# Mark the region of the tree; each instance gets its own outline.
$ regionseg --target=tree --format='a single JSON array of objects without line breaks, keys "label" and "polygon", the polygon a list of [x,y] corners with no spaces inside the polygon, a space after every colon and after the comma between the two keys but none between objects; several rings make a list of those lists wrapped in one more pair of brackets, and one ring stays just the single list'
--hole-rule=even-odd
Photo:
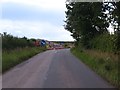
[{"label": "tree", "polygon": [[115,34],[117,35],[116,42],[116,50],[119,51],[120,54],[120,1],[118,2],[115,3],[115,1],[113,4],[115,8],[114,12],[113,13],[113,19],[114,17],[117,24],[116,29],[115,27],[116,31]]},{"label": "tree", "polygon": [[66,22],[65,29],[71,32],[73,37],[75,38],[77,42],[81,42],[82,44],[85,48],[89,48],[91,47],[89,41],[90,43],[90,40],[94,38],[99,35],[100,35],[105,32],[108,32],[107,29],[109,25],[109,24],[106,20],[107,15],[104,12],[105,9],[103,9],[104,7],[103,3],[99,2],[98,3],[86,2],[67,2],[66,5],[67,11],[65,12],[66,14],[66,18],[67,18],[65,22]]}]

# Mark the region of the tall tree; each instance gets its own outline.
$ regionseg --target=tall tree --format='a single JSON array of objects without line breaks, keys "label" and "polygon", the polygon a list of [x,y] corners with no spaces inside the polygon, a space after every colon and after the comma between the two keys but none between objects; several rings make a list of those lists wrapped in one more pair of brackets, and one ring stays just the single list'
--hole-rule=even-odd
[{"label": "tall tree", "polygon": [[120,1],[118,2],[112,2],[112,3],[115,8],[113,14],[112,12],[112,16],[113,16],[116,27],[115,28],[115,33],[117,36],[116,40],[116,44],[115,47],[116,45],[116,50],[119,51],[120,54]]},{"label": "tall tree", "polygon": [[83,46],[86,48],[90,48],[90,40],[99,35],[103,33],[103,32],[107,32],[107,27],[110,25],[108,24],[110,23],[106,22],[106,19],[107,15],[103,12],[106,10],[102,8],[104,8],[103,3],[97,2],[99,3],[85,2],[67,2],[66,5],[67,10],[66,13],[66,18],[67,18],[65,22],[66,22],[65,29],[71,32],[73,37],[75,38],[77,42],[82,42]]}]

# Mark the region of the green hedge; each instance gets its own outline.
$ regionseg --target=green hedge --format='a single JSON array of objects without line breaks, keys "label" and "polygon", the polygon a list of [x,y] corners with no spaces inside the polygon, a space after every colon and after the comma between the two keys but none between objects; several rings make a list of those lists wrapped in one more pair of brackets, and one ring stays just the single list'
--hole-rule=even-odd
[{"label": "green hedge", "polygon": [[33,46],[33,41],[29,39],[28,39],[25,37],[21,38],[12,36],[12,35],[5,33],[3,34],[2,35],[2,49],[8,49],[6,50],[11,49],[13,49],[20,48],[28,46]]},{"label": "green hedge", "polygon": [[95,38],[90,41],[90,46],[91,44],[92,49],[97,49],[98,50],[112,52],[116,52],[117,50],[116,41],[117,43],[116,39],[117,41],[117,36],[115,35],[111,35],[108,33],[104,33],[106,34],[103,34]]}]

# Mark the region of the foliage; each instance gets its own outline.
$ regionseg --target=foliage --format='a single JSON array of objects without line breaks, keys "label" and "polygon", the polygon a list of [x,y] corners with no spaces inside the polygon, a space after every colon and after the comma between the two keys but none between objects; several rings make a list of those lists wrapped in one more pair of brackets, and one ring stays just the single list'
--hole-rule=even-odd
[{"label": "foliage", "polygon": [[33,41],[29,39],[28,39],[25,37],[21,38],[15,37],[11,35],[6,33],[5,31],[3,35],[2,33],[2,47],[3,51],[5,49],[11,49],[20,48],[28,46],[33,46]]},{"label": "foliage", "polygon": [[96,3],[88,2],[90,3],[86,2],[88,3],[82,2],[78,2],[76,3],[72,3],[66,4],[66,6],[68,10],[66,12],[67,17],[66,15],[67,20],[64,22],[66,22],[65,29],[66,29],[71,32],[73,37],[78,41],[80,40],[82,44],[85,48],[90,48],[89,41],[90,40],[99,35],[103,33],[103,32],[107,32],[107,27],[109,26],[107,22],[105,22],[105,19],[106,15],[104,14],[102,9],[103,5],[102,3]]},{"label": "foliage", "polygon": [[[112,83],[112,84],[118,86],[116,87],[120,87],[120,83],[117,83],[120,81],[118,77],[119,74],[118,69],[119,59],[118,61],[120,49],[120,2],[77,2],[66,2],[66,6],[67,10],[66,12],[65,29],[71,32],[73,37],[76,41],[75,44],[75,48],[72,49],[73,54],[77,55],[76,56],[99,74],[105,78]],[[112,25],[114,29],[114,33],[112,34],[109,33],[108,28],[111,24]],[[108,53],[107,55],[105,54]],[[113,54],[108,54],[111,53]]]},{"label": "foliage", "polygon": [[[113,51],[115,52],[120,50],[119,48],[120,46],[120,38],[119,27],[118,27],[120,24],[119,25],[120,17],[119,10],[120,4],[119,2],[115,3],[116,2],[96,2],[98,3],[92,2],[67,2],[66,5],[67,11],[65,12],[66,14],[65,29],[71,32],[73,37],[76,41],[76,46],[81,46],[87,49],[98,49],[104,51]],[[111,25],[116,26],[118,28],[113,30],[115,31],[113,35],[110,35],[110,34],[107,28]]]},{"label": "foliage", "polygon": [[31,57],[38,53],[43,51],[47,49],[44,47],[34,47],[34,41],[35,43],[36,39],[28,39],[25,37],[22,38],[16,37],[6,33],[5,31],[2,35],[1,33],[2,37],[2,50],[3,48],[2,53],[2,72],[4,72],[11,68],[12,67],[20,63],[25,60],[26,60]]},{"label": "foliage", "polygon": [[117,50],[115,42],[116,42],[116,40],[117,36],[115,35],[110,35],[109,33],[105,33],[95,38],[90,41],[92,49],[95,49],[100,50],[106,52],[104,51],[111,52],[115,52],[115,54]]},{"label": "foliage", "polygon": [[120,80],[120,79],[118,75],[119,75],[118,72],[119,74],[118,69],[118,60],[117,56],[112,53],[104,52],[93,50],[84,50],[80,51],[79,48],[72,48],[71,50],[74,55],[76,56],[82,61],[86,64],[96,72],[108,81],[115,86],[120,88],[120,83],[118,83]]},{"label": "foliage", "polygon": [[23,47],[25,48],[21,48],[10,51],[7,50],[3,51],[2,56],[2,72],[4,72],[16,65],[24,61],[38,53],[39,53],[47,49],[44,47]]},{"label": "foliage", "polygon": [[[113,18],[115,18],[117,24],[115,28],[116,32],[115,30],[115,34],[117,35],[117,39],[116,42],[117,40],[116,44],[117,50],[120,51],[120,1],[115,3],[114,4],[115,9],[114,12],[111,14],[113,14]],[[119,53],[120,55],[120,52]]]}]

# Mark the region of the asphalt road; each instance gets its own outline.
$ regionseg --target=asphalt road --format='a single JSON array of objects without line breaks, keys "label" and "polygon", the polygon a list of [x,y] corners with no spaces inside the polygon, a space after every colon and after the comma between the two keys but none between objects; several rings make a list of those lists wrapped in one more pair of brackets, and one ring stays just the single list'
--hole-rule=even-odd
[{"label": "asphalt road", "polygon": [[2,84],[3,88],[111,88],[113,87],[109,84],[94,72],[90,69],[84,64],[79,60],[71,54],[69,49],[63,49],[61,50],[52,50],[46,51],[37,55],[22,63],[16,66],[12,69],[5,73],[4,74],[2,77]]}]

